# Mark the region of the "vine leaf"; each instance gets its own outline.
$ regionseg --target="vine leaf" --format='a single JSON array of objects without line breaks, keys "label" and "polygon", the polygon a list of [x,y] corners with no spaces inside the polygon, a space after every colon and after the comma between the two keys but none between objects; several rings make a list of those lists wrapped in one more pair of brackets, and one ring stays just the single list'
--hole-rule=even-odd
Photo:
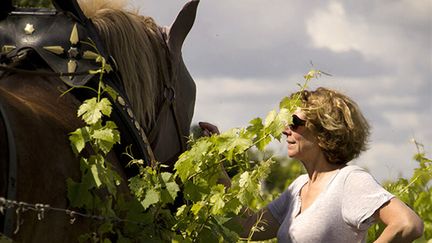
[{"label": "vine leaf", "polygon": [[209,200],[212,205],[211,212],[213,215],[223,214],[223,209],[225,205],[224,196],[225,192],[225,188],[222,184],[218,184],[212,188],[211,196]]},{"label": "vine leaf", "polygon": [[91,138],[95,139],[98,146],[106,155],[111,150],[114,144],[119,143],[120,143],[120,135],[118,130],[116,129],[117,127],[115,123],[111,121],[108,121],[105,126],[93,131],[91,135]]},{"label": "vine leaf", "polygon": [[144,200],[141,201],[141,203],[144,209],[146,209],[151,205],[158,203],[160,199],[160,195],[159,192],[154,189],[150,189],[146,191],[146,194]]},{"label": "vine leaf", "polygon": [[161,191],[161,196],[163,204],[164,203],[170,203],[174,202],[174,201],[177,196],[177,194],[180,189],[177,183],[174,181],[173,174],[167,172],[163,172],[162,174],[161,172],[162,184],[162,188],[164,188],[165,189]]},{"label": "vine leaf", "polygon": [[83,149],[84,149],[85,145],[89,140],[89,134],[88,127],[82,127],[84,128],[79,128],[73,132],[70,133],[69,139],[72,146],[73,150],[77,156]]},{"label": "vine leaf", "polygon": [[184,182],[188,180],[190,176],[198,171],[200,163],[202,163],[204,159],[203,158],[209,151],[212,144],[206,137],[197,141],[193,147],[189,150],[180,155],[178,160],[175,165],[176,173],[180,178]]},{"label": "vine leaf", "polygon": [[112,109],[110,101],[106,98],[102,98],[98,103],[98,101],[96,97],[95,97],[88,100],[85,100],[78,110],[78,117],[82,117],[86,124],[91,125],[93,125],[97,123],[102,117],[102,115],[110,116]]}]

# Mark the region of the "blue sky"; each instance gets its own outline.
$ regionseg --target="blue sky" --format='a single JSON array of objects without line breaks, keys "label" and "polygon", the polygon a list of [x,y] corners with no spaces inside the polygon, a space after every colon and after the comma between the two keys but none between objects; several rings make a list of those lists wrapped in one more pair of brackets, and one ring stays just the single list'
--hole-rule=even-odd
[{"label": "blue sky", "polygon": [[[311,89],[321,86],[334,88],[352,97],[360,106],[373,128],[369,150],[354,162],[368,168],[379,181],[396,178],[400,175],[410,176],[416,164],[411,158],[417,150],[410,140],[414,138],[425,145],[426,152],[432,157],[432,54],[432,0],[370,0],[356,1],[322,0],[307,1],[293,0],[201,0],[195,25],[185,43],[183,54],[186,63],[197,84],[197,98],[194,121],[209,121],[219,126],[222,131],[235,127],[245,127],[250,120],[256,117],[265,117],[270,110],[276,109],[280,100],[297,89],[296,83],[302,82],[302,77],[311,67],[311,63],[318,69],[331,73],[332,77],[323,77],[310,85]],[[186,1],[174,0],[136,0],[129,3],[130,7],[139,9],[141,14],[151,16],[161,25],[169,26]],[[285,143],[273,146],[278,153],[285,153]]]}]

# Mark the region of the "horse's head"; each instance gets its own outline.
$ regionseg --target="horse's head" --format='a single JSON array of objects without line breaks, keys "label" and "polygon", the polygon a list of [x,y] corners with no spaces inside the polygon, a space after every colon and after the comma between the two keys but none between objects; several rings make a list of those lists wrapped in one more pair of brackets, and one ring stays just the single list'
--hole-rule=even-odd
[{"label": "horse's head", "polygon": [[[123,146],[139,147],[136,157],[154,154],[158,161],[171,165],[184,148],[193,114],[195,98],[195,85],[184,64],[181,55],[182,44],[194,21],[198,0],[192,0],[183,9],[170,29],[158,27],[151,18],[145,17],[104,4],[97,6],[101,0],[85,0],[79,1],[88,17],[82,11],[76,0],[52,0],[58,11],[14,8],[10,0],[0,0],[0,196],[7,195],[8,199],[20,201],[41,202],[66,208],[70,206],[67,200],[66,178],[76,180],[81,175],[80,164],[72,150],[66,135],[83,125],[76,112],[82,100],[88,98],[88,89],[76,89],[60,97],[59,87],[69,91],[70,86],[88,85],[93,88],[99,84],[98,77],[91,71],[100,68],[100,56],[104,57],[115,70],[104,75],[104,82],[123,94],[111,100],[113,104],[112,118],[117,124],[121,133]],[[0,214],[0,230],[20,242],[30,241],[45,242],[45,237],[56,243],[68,239],[91,227],[85,224],[70,228],[69,222],[64,220],[64,215],[53,216],[44,224],[25,226],[16,218],[13,210],[9,209],[3,221]],[[108,160],[125,180],[127,175],[115,153],[110,153]],[[21,215],[21,221],[30,221],[34,215]],[[20,225],[20,234],[13,234],[14,225]],[[148,152],[146,144],[151,144],[154,153]],[[54,227],[57,234],[49,235]],[[86,152],[92,153],[88,145]],[[45,192],[48,184],[50,193]]]},{"label": "horse's head", "polygon": [[183,62],[181,54],[182,45],[194,22],[198,0],[193,0],[186,4],[170,28],[162,28],[157,25],[152,18],[138,15],[135,13],[122,10],[117,2],[102,3],[92,0],[78,0],[84,13],[94,23],[107,50],[115,59],[123,81],[123,85],[137,119],[145,130],[148,136],[157,160],[163,162],[172,163],[184,148],[188,136],[195,103],[195,84]]},{"label": "horse's head", "polygon": [[[124,109],[129,123],[133,128],[128,130],[139,131],[131,141],[139,139],[151,144],[155,156],[158,161],[171,164],[184,149],[189,132],[195,101],[195,84],[183,62],[181,54],[182,45],[193,24],[199,0],[192,0],[186,4],[170,28],[161,28],[149,17],[141,16],[134,12],[124,10],[119,1],[87,0],[52,0],[59,13],[39,14],[30,14],[21,12],[8,16],[14,9],[8,0],[1,3],[0,18],[7,18],[0,27],[1,32],[0,41],[2,56],[19,56],[22,50],[33,50],[57,73],[85,71],[96,68],[94,60],[85,60],[83,53],[91,47],[82,44],[90,38],[102,54],[111,62],[118,74],[110,77],[121,77],[117,88],[126,93],[126,102],[132,109]],[[93,75],[86,76],[62,77],[63,81],[73,85],[84,85]],[[34,31],[23,29],[26,22]],[[76,63],[71,70],[69,65],[71,60]]]}]

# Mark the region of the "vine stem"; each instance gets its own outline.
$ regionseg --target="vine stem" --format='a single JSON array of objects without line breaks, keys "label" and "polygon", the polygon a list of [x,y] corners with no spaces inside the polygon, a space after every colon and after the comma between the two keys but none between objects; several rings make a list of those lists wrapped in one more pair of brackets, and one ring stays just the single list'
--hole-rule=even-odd
[{"label": "vine stem", "polygon": [[250,242],[251,241],[253,236],[255,232],[259,230],[258,227],[259,224],[262,220],[262,218],[264,214],[264,212],[261,212],[259,216],[259,217],[256,222],[252,227],[247,239],[247,242]]},{"label": "vine stem", "polygon": [[102,91],[101,91],[103,83],[103,75],[105,71],[105,61],[103,61],[102,68],[99,79],[98,90],[97,94],[98,94],[97,98],[97,102],[100,102],[101,96]]},{"label": "vine stem", "polygon": [[207,208],[206,216],[207,215],[208,215],[204,221],[199,227],[199,229],[196,236],[198,237],[201,232],[202,231],[204,227],[212,216],[210,214],[210,208]]}]

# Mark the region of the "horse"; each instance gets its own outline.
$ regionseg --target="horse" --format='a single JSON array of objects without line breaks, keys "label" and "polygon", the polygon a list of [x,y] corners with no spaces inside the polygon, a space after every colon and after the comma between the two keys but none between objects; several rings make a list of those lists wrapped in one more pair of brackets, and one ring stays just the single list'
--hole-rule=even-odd
[{"label": "horse", "polygon": [[[134,12],[125,10],[115,1],[104,2],[95,0],[53,0],[54,10],[22,9],[14,7],[10,0],[0,3],[0,89],[0,197],[18,202],[49,205],[56,208],[69,208],[66,181],[68,177],[78,181],[81,175],[79,160],[73,152],[67,136],[84,124],[77,116],[77,109],[87,95],[83,89],[74,88],[72,92],[63,92],[74,87],[86,86],[97,80],[98,76],[87,71],[98,66],[95,60],[85,60],[83,52],[90,49],[84,42],[91,40],[113,69],[107,78],[119,94],[118,100],[113,101],[115,117],[122,135],[120,151],[130,144],[138,156],[145,156],[148,163],[156,161],[167,165],[169,171],[179,155],[185,150],[194,109],[196,86],[182,59],[181,50],[185,39],[193,26],[199,0],[191,0],[187,2],[170,27],[159,27],[151,17],[141,16]],[[71,225],[71,215],[50,211],[45,212],[41,221],[36,218],[42,213],[23,212],[22,208],[5,208],[4,200],[0,205],[4,214],[0,214],[0,233],[18,242],[76,242],[79,235],[88,232],[94,222],[79,218]],[[125,182],[132,172],[125,170],[125,160],[120,153],[111,152],[108,159]],[[127,186],[123,182],[119,190],[128,191]]]}]

